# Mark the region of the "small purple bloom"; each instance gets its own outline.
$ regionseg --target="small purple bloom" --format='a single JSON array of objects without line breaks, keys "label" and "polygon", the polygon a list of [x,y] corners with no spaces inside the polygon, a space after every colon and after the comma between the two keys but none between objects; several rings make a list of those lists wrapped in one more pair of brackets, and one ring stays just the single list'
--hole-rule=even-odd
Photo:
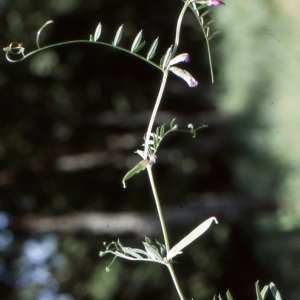
[{"label": "small purple bloom", "polygon": [[187,82],[190,88],[191,87],[196,87],[198,84],[199,83],[195,80],[196,79],[191,76],[190,80]]},{"label": "small purple bloom", "polygon": [[174,65],[180,62],[189,62],[189,57],[188,53],[183,53],[179,55],[178,55],[172,59],[170,61],[169,66]]},{"label": "small purple bloom", "polygon": [[158,158],[154,155],[150,155],[150,157],[149,161],[151,165],[154,165],[156,163],[157,159]]},{"label": "small purple bloom", "polygon": [[201,4],[206,4],[208,6],[216,6],[225,5],[225,3],[219,0],[209,0],[197,1],[197,0],[194,2]]},{"label": "small purple bloom", "polygon": [[225,3],[221,1],[217,0],[209,0],[208,2],[208,6],[216,6],[225,5]]},{"label": "small purple bloom", "polygon": [[173,72],[173,73],[181,78],[185,81],[186,81],[190,88],[191,87],[195,87],[199,84],[198,83],[194,77],[189,73],[185,70],[181,69],[177,67],[170,67],[169,70]]}]

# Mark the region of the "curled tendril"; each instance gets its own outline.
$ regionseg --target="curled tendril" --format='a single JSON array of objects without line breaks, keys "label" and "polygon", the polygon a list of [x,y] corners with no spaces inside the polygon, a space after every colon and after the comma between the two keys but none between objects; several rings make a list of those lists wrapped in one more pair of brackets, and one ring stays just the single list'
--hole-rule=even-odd
[{"label": "curled tendril", "polygon": [[[18,62],[24,60],[28,55],[24,55],[25,49],[22,44],[23,43],[13,42],[8,46],[3,48],[3,49],[6,53],[6,59],[10,62]],[[37,48],[40,49],[41,49],[39,43],[39,38],[42,31],[47,25],[53,23],[53,21],[51,20],[49,20],[39,29],[36,36],[36,40]],[[30,54],[37,52],[38,51],[34,51]]]},{"label": "curled tendril", "polygon": [[36,38],[36,42],[37,48],[40,48],[39,42],[39,38],[42,31],[48,24],[54,23],[54,21],[52,20],[47,21],[46,23],[44,23],[42,27],[38,30]]},{"label": "curled tendril", "polygon": [[[192,135],[194,139],[196,136],[196,132],[201,129],[205,128],[209,127],[208,126],[204,124],[194,129],[194,128],[193,124],[188,124],[188,129],[189,127],[188,133],[189,131]],[[185,130],[180,130],[183,131]]]},{"label": "curled tendril", "polygon": [[[21,43],[13,42],[7,47],[3,48],[3,49],[6,53],[6,57],[8,61],[13,62],[17,62],[22,60],[25,58],[25,54],[24,53],[25,49]],[[21,58],[15,59],[11,59],[12,56],[18,56],[21,55]]]}]

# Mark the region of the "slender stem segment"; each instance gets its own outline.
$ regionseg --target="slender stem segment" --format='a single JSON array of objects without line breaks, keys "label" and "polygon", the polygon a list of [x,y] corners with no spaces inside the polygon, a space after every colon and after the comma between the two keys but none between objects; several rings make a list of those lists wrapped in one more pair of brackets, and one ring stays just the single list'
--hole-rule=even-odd
[{"label": "slender stem segment", "polygon": [[190,5],[190,7],[194,14],[201,28],[205,38],[207,47],[209,63],[210,67],[210,70],[212,83],[214,83],[214,77],[212,61],[211,51],[210,48],[209,37],[206,32],[205,29],[204,24],[203,17],[199,17],[199,12],[196,10]]},{"label": "slender stem segment", "polygon": [[[168,68],[164,72],[163,78],[158,95],[156,101],[149,123],[146,135],[145,142],[144,155],[144,159],[147,159],[150,136],[152,131],[153,126],[157,113],[162,97],[165,88],[168,75]],[[160,203],[155,184],[152,172],[152,166],[148,164],[147,169],[149,178],[156,205],[157,210],[163,234],[166,250],[168,253],[170,250],[170,246],[166,227]],[[171,57],[175,57],[174,56],[177,50],[179,44],[180,30],[183,17],[186,10],[189,5],[190,1],[191,0],[187,0],[181,12],[177,23],[175,41],[174,46]],[[171,261],[169,261],[167,265],[174,284],[181,300],[185,300],[185,299],[181,290],[175,273]]]},{"label": "slender stem segment", "polygon": [[146,160],[147,158],[149,142],[150,136],[156,116],[158,110],[162,97],[165,87],[168,75],[168,70],[165,70],[160,88],[156,101],[151,117],[149,123],[146,135],[144,151],[144,159]]},{"label": "slender stem segment", "polygon": [[[166,250],[168,252],[170,251],[170,247],[169,242],[167,231],[164,219],[162,210],[156,188],[152,172],[152,166],[149,165],[147,168],[148,173],[151,186],[153,193],[160,222],[162,229]],[[167,265],[169,271],[179,296],[181,300],[185,299],[181,290],[175,273],[171,261],[169,261]]]},{"label": "slender stem segment", "polygon": [[185,300],[184,296],[181,290],[175,273],[173,267],[172,263],[169,260],[168,267],[169,271],[171,275],[172,279],[177,291],[179,296],[181,300]]},{"label": "slender stem segment", "polygon": [[186,10],[188,7],[191,1],[190,0],[186,0],[185,3],[185,4],[182,9],[177,22],[176,31],[175,40],[173,49],[171,58],[174,57],[175,54],[177,50],[179,43],[180,33],[182,20]]},{"label": "slender stem segment", "polygon": [[[147,154],[149,143],[150,136],[155,118],[157,113],[158,108],[160,104],[161,100],[164,90],[168,74],[168,69],[164,70],[164,74],[162,82],[158,96],[155,105],[154,109],[152,113],[147,132],[146,136],[144,152],[144,159],[147,159]],[[175,54],[177,50],[179,43],[181,25],[184,14],[190,3],[190,0],[186,0],[185,4],[182,9],[177,22],[175,39],[174,46],[172,52],[171,59]]]},{"label": "slender stem segment", "polygon": [[148,173],[152,191],[154,196],[155,201],[158,214],[162,229],[166,250],[168,253],[170,250],[169,241],[166,227],[162,211],[159,199],[156,188],[153,176],[151,165],[148,165],[147,168]]}]

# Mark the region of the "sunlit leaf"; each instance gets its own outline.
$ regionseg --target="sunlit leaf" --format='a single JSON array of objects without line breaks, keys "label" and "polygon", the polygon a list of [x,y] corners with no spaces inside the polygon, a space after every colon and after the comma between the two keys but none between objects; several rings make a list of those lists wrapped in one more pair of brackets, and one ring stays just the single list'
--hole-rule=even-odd
[{"label": "sunlit leaf", "polygon": [[160,243],[156,240],[155,241],[156,243],[159,247],[160,253],[163,258],[166,254],[166,249],[165,245]]},{"label": "sunlit leaf", "polygon": [[164,137],[165,133],[165,125],[163,125],[159,127],[159,135],[162,139]]},{"label": "sunlit leaf", "polygon": [[128,172],[127,172],[122,181],[124,189],[126,186],[125,181],[129,179],[133,176],[141,171],[142,171],[151,163],[147,160],[142,160],[136,165]]},{"label": "sunlit leaf", "polygon": [[99,23],[95,31],[94,38],[95,43],[99,38],[101,34],[101,32],[102,26],[100,22]]},{"label": "sunlit leaf", "polygon": [[142,38],[142,29],[137,35],[135,38],[133,43],[131,47],[131,52],[136,52]]},{"label": "sunlit leaf", "polygon": [[155,54],[156,49],[158,45],[158,37],[157,37],[152,44],[147,55],[147,60],[148,60],[152,59]]},{"label": "sunlit leaf", "polygon": [[275,300],[282,300],[281,296],[279,292],[274,284],[274,283],[271,282],[270,285],[270,289],[273,296]]},{"label": "sunlit leaf", "polygon": [[133,257],[134,258],[141,259],[145,258],[144,257],[134,251],[135,250],[128,247],[124,247],[123,249],[124,253]]},{"label": "sunlit leaf", "polygon": [[134,152],[136,153],[142,157],[143,159],[144,157],[144,152],[142,150],[138,150]]},{"label": "sunlit leaf", "polygon": [[174,46],[170,46],[167,51],[164,57],[162,64],[162,68],[165,69],[168,65],[171,58],[172,52],[172,47]]},{"label": "sunlit leaf", "polygon": [[226,292],[227,299],[229,300],[233,300],[233,296],[232,298],[231,294],[229,290]]},{"label": "sunlit leaf", "polygon": [[161,68],[165,57],[165,55],[163,55],[160,60],[160,64],[159,64],[160,66]]},{"label": "sunlit leaf", "polygon": [[182,248],[183,249],[191,243],[205,232],[211,225],[214,220],[217,225],[218,221],[215,217],[211,217],[199,225],[170,250],[167,254],[167,259],[169,260],[181,253]]},{"label": "sunlit leaf", "polygon": [[264,300],[266,296],[267,292],[269,288],[269,286],[267,285],[265,285],[261,292],[261,295],[263,299]]},{"label": "sunlit leaf", "polygon": [[123,30],[123,23],[118,29],[113,42],[111,43],[115,46],[117,46],[122,36]]},{"label": "sunlit leaf", "polygon": [[144,47],[145,43],[145,41],[143,41],[143,42],[139,44],[139,45],[135,50],[134,52],[136,53],[137,52],[143,47]]},{"label": "sunlit leaf", "polygon": [[163,260],[163,259],[157,247],[150,239],[146,237],[145,240],[145,242],[143,242],[145,249],[151,259],[160,261]]},{"label": "sunlit leaf", "polygon": [[263,300],[261,294],[261,292],[259,286],[259,282],[258,280],[255,284],[256,293],[257,299],[258,300]]}]

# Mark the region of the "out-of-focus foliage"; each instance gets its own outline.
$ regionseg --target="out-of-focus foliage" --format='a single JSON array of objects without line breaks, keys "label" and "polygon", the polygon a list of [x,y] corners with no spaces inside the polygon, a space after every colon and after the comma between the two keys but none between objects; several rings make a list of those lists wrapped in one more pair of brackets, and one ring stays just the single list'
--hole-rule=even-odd
[{"label": "out-of-focus foliage", "polygon": [[[171,75],[156,126],[169,123],[175,116],[180,126],[208,124],[208,129],[199,132],[195,140],[189,135],[171,133],[158,150],[158,162],[153,169],[165,211],[171,213],[173,208],[195,207],[202,213],[197,204],[204,205],[209,218],[217,207],[230,213],[217,215],[220,224],[212,229],[198,242],[188,247],[175,266],[185,293],[193,299],[212,299],[213,294],[224,294],[229,288],[235,299],[254,299],[253,282],[259,279],[261,283],[275,282],[284,299],[299,300],[299,255],[297,190],[299,179],[297,98],[299,71],[298,12],[296,0],[283,3],[257,0],[249,2],[227,1],[226,6],[214,9],[213,15],[219,18],[212,26],[223,33],[212,40],[213,60],[216,72],[215,85],[211,85],[206,49],[191,13],[185,17],[179,52],[189,52],[191,59],[189,69],[200,84],[196,89],[190,89],[176,76]],[[115,236],[101,235],[77,229],[68,234],[58,233],[60,224],[55,224],[53,233],[41,234],[17,226],[18,221],[33,214],[37,218],[61,216],[85,212],[128,212],[133,211],[154,212],[154,205],[146,176],[143,172],[132,178],[126,190],[122,186],[123,175],[140,160],[133,152],[140,147],[162,75],[144,63],[117,51],[86,45],[71,45],[49,50],[17,64],[6,63],[3,54],[0,58],[0,196],[1,254],[0,265],[0,299],[178,299],[167,272],[162,266],[116,261],[108,274],[105,270],[111,261],[98,257],[103,241],[115,240]],[[36,30],[49,19],[55,20],[41,34],[40,45],[75,39],[88,39],[101,21],[101,40],[112,42],[119,26],[124,23],[121,44],[129,48],[137,33],[142,29],[146,45],[141,51],[144,55],[158,35],[157,61],[173,43],[175,26],[182,1],[110,1],[88,0],[66,1],[12,0],[0,2],[0,33],[3,48],[13,41],[22,43],[26,50],[34,49]],[[169,223],[172,246],[204,219],[189,224],[190,215],[181,215],[176,224]],[[256,196],[263,208],[276,199],[280,209],[275,213],[260,213]],[[143,238],[128,234],[121,237],[124,244],[139,247]],[[253,202],[253,210],[243,216],[238,209]],[[162,241],[158,230],[153,238]],[[107,227],[112,229],[114,224],[108,222]]]},{"label": "out-of-focus foliage", "polygon": [[[255,284],[255,287],[257,300],[265,300],[268,294],[269,289],[270,290],[272,297],[276,300],[282,300],[280,293],[274,284],[275,283],[270,283],[269,285],[265,285],[262,290],[260,289],[258,280]],[[226,293],[227,300],[233,300],[233,298],[229,290]],[[219,300],[222,300],[222,298],[220,294],[218,297]],[[214,300],[216,300],[216,296],[215,295]]]},{"label": "out-of-focus foliage", "polygon": [[[300,42],[298,36],[300,24],[297,14],[299,7],[299,1],[282,2],[278,1],[234,1],[228,10],[217,11],[218,20],[223,29],[222,41],[217,48],[223,52],[223,58],[219,68],[220,72],[219,81],[226,87],[219,95],[219,107],[233,115],[239,120],[239,127],[235,132],[247,143],[252,154],[238,158],[232,165],[238,181],[249,193],[270,195],[274,195],[279,205],[279,211],[271,217],[260,214],[254,221],[256,233],[253,246],[254,251],[268,274],[274,277],[270,279],[285,287],[281,292],[286,299],[299,299],[299,285],[300,275],[298,266],[300,253],[299,224],[300,217],[299,204],[300,170],[298,128],[300,127],[299,118],[299,56]],[[276,172],[280,175],[274,185],[270,185],[274,169],[269,168],[269,164],[275,157],[278,164]],[[258,153],[266,153],[267,160],[253,162],[253,158]],[[253,234],[253,229],[249,229],[249,225],[245,221],[243,227],[246,231],[249,239]]]}]

